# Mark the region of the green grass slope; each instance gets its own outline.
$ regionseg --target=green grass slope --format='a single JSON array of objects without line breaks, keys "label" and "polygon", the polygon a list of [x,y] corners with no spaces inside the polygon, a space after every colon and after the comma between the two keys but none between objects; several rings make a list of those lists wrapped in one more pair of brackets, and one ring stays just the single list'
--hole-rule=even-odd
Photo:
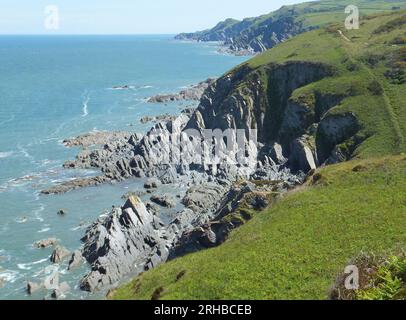
[{"label": "green grass slope", "polygon": [[[340,104],[331,109],[329,113],[334,114],[350,112],[355,113],[363,128],[358,134],[357,140],[362,140],[363,144],[357,144],[354,156],[366,158],[366,157],[400,153],[406,151],[405,137],[406,131],[406,10],[398,13],[381,14],[362,19],[360,30],[345,30],[342,24],[333,24],[326,28],[305,33],[287,41],[268,51],[250,60],[246,65],[254,71],[261,70],[272,64],[282,64],[289,61],[305,61],[318,62],[333,66],[337,71],[334,76],[298,89],[292,95],[291,100],[305,101],[312,107],[315,95],[338,95],[344,97]],[[379,33],[379,28],[388,29]],[[236,72],[241,66],[230,72]],[[389,27],[394,24],[393,28]]]},{"label": "green grass slope", "polygon": [[151,299],[154,294],[162,299],[325,299],[338,274],[342,272],[351,259],[364,251],[371,251],[385,256],[406,246],[406,138],[405,11],[363,18],[360,30],[343,31],[341,24],[303,34],[283,43],[229,72],[234,73],[243,68],[256,72],[271,64],[282,64],[288,61],[304,61],[321,62],[334,67],[337,71],[335,75],[296,90],[290,99],[306,100],[311,108],[316,94],[341,94],[346,97],[326,114],[352,111],[363,125],[360,134],[364,138],[354,151],[354,160],[320,169],[301,187],[285,195],[270,208],[254,216],[252,220],[233,232],[228,240],[219,247],[181,257],[143,274],[115,292],[113,299]]},{"label": "green grass slope", "polygon": [[[406,157],[399,156],[377,160],[360,160],[327,167],[320,172],[321,178],[316,184],[310,183],[301,189],[287,195],[270,209],[257,215],[250,222],[233,232],[229,240],[221,246],[177,259],[144,274],[118,290],[113,299],[150,299],[157,288],[163,288],[162,299],[326,299],[330,286],[334,283],[336,275],[343,270],[351,258],[357,255],[362,251],[387,252],[406,245]],[[357,172],[352,171],[358,166],[363,169]],[[183,272],[184,276],[177,280]]]}]

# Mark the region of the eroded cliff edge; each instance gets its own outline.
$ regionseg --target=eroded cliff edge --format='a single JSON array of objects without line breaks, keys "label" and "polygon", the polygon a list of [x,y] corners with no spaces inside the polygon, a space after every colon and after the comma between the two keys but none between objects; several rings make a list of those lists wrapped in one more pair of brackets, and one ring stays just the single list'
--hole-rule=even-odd
[{"label": "eroded cliff edge", "polygon": [[[236,217],[234,213],[242,199],[249,195],[248,208],[265,208],[270,201],[262,192],[280,194],[300,183],[308,172],[323,164],[338,162],[350,158],[352,154],[340,151],[337,146],[353,138],[361,127],[353,113],[330,114],[329,110],[340,103],[346,96],[316,93],[310,102],[302,96],[296,97],[295,92],[323,79],[334,78],[338,71],[328,64],[298,61],[293,61],[280,64],[271,63],[254,69],[245,64],[225,75],[209,86],[202,96],[199,107],[191,115],[184,113],[174,120],[157,124],[144,137],[134,136],[114,147],[106,146],[103,151],[94,150],[86,157],[81,157],[75,162],[70,162],[69,167],[99,167],[110,179],[122,179],[133,176],[157,177],[161,183],[175,185],[179,181],[189,181],[191,186],[181,201],[185,206],[168,225],[164,223],[137,198],[131,197],[122,208],[114,208],[107,217],[94,223],[85,234],[83,254],[93,269],[82,281],[81,286],[84,290],[93,291],[113,285],[125,275],[150,269],[174,257],[222,243],[232,229],[238,227],[248,217],[245,211]],[[182,134],[192,129],[201,132],[208,129],[243,129],[246,133],[255,128],[258,133],[258,145],[248,147],[247,161],[244,165],[231,164],[226,161],[213,165],[183,163],[170,149],[174,133]],[[168,162],[157,162],[156,152]],[[236,181],[253,181],[242,185]],[[254,181],[266,182],[258,187]],[[187,152],[194,153],[193,144]]]}]

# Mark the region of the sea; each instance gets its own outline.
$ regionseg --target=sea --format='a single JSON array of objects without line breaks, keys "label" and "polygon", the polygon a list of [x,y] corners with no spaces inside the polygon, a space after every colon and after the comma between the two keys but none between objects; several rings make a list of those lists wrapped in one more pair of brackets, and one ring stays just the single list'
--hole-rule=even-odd
[{"label": "sea", "polygon": [[[247,57],[219,54],[217,43],[199,43],[175,41],[172,35],[137,35],[133,36],[0,36],[0,299],[41,299],[49,296],[49,292],[39,292],[31,296],[26,293],[27,281],[39,282],[51,273],[60,272],[60,282],[67,282],[71,289],[65,299],[102,299],[102,294],[88,294],[78,288],[79,281],[89,268],[86,264],[70,272],[66,271],[67,263],[51,264],[49,260],[53,248],[37,249],[32,245],[37,241],[49,238],[57,238],[59,243],[71,251],[78,249],[87,226],[113,207],[123,205],[122,195],[130,191],[142,190],[143,179],[132,179],[119,183],[86,188],[59,195],[41,195],[39,191],[66,180],[95,175],[96,171],[63,169],[62,165],[66,160],[73,159],[79,150],[75,148],[68,149],[61,143],[64,139],[95,131],[128,131],[144,133],[152,124],[141,124],[140,119],[145,116],[155,116],[167,113],[178,114],[191,103],[182,102],[163,104],[146,103],[146,98],[157,94],[178,92],[183,88],[211,77],[218,77],[228,70],[245,61]],[[56,213],[63,208],[67,215],[61,216]]]}]

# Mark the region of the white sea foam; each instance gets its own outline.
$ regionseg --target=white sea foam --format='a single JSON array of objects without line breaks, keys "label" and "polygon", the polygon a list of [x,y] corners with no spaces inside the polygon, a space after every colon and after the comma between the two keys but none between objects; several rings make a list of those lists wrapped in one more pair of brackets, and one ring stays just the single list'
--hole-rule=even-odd
[{"label": "white sea foam", "polygon": [[26,263],[18,264],[17,267],[22,270],[31,270],[33,266],[44,263],[44,262],[48,261],[48,258],[44,258],[46,259],[43,259],[29,263]]},{"label": "white sea foam", "polygon": [[47,227],[42,229],[38,231],[36,232],[38,233],[45,233],[51,230],[51,228]]},{"label": "white sea foam", "polygon": [[0,159],[5,158],[7,158],[13,155],[15,153],[12,151],[8,151],[10,152],[0,152]]},{"label": "white sea foam", "polygon": [[42,204],[40,204],[40,207],[34,211],[34,215],[37,220],[41,222],[45,221],[44,220],[42,217],[41,212],[43,212],[45,210],[45,206]]},{"label": "white sea foam", "polygon": [[5,120],[1,122],[0,121],[0,126],[12,121],[15,119],[15,116],[16,115],[12,114],[9,119]]},{"label": "white sea foam", "polygon": [[23,146],[19,145],[17,147],[19,151],[23,156],[29,160],[30,160],[31,163],[36,164],[35,158],[23,147]]},{"label": "white sea foam", "polygon": [[0,279],[5,280],[3,281],[13,283],[18,279],[19,275],[19,272],[10,270],[6,270],[4,271],[0,271]]},{"label": "white sea foam", "polygon": [[17,218],[15,221],[20,224],[26,223],[28,220],[26,217],[21,217],[23,218]]},{"label": "white sea foam", "polygon": [[86,117],[89,114],[88,109],[88,104],[90,100],[89,96],[86,96],[84,102],[83,101],[82,117]]}]

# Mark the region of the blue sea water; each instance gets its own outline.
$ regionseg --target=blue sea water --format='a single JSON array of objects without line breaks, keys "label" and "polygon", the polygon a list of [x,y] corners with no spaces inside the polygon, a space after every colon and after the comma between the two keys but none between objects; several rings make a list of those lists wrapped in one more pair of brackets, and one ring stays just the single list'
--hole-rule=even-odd
[{"label": "blue sea water", "polygon": [[[51,249],[37,249],[32,246],[34,242],[45,238],[56,237],[62,245],[73,251],[78,248],[86,226],[114,205],[122,204],[121,196],[128,191],[141,188],[142,181],[134,179],[118,184],[86,188],[61,195],[43,196],[38,192],[50,185],[69,179],[96,174],[90,171],[66,170],[62,168],[63,161],[74,158],[78,150],[65,148],[61,143],[63,139],[95,130],[118,130],[145,132],[150,125],[141,125],[139,119],[144,116],[167,113],[178,114],[181,109],[178,103],[163,105],[146,103],[144,99],[154,94],[177,92],[183,87],[221,74],[245,60],[246,58],[218,54],[215,45],[172,41],[172,36],[0,36],[0,299],[43,299],[44,292],[30,297],[25,292],[26,280],[40,280],[57,268],[61,273],[61,282],[67,281],[72,289],[67,299],[100,298],[86,295],[77,288],[79,280],[86,271],[86,265],[70,273],[66,272],[66,264],[52,266],[49,261]],[[113,86],[130,85],[129,90],[113,90]],[[62,218],[56,214],[61,208],[69,213]]]}]

